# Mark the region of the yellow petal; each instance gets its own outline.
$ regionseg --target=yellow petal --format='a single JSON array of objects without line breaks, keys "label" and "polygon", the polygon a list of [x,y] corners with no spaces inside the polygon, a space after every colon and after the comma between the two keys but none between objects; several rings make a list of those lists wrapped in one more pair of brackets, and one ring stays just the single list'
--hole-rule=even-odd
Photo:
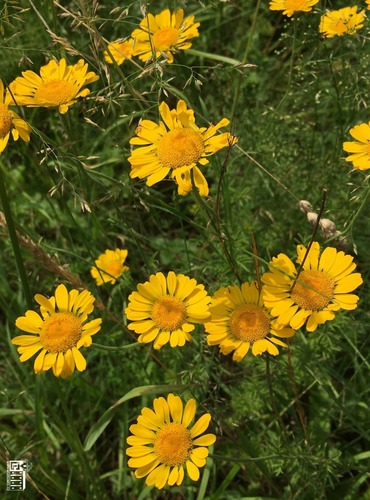
[{"label": "yellow petal", "polygon": [[169,404],[170,411],[173,421],[177,423],[181,423],[183,411],[183,404],[180,398],[180,397],[169,394],[167,398],[168,406]]},{"label": "yellow petal", "polygon": [[195,415],[196,409],[196,403],[194,399],[190,399],[186,404],[183,414],[182,421],[181,423],[187,428],[193,419]]},{"label": "yellow petal", "polygon": [[21,335],[16,337],[10,342],[14,345],[27,346],[29,346],[38,343],[40,339],[40,337],[35,335]]},{"label": "yellow petal", "polygon": [[23,353],[20,357],[20,362],[24,362],[31,358],[38,351],[43,348],[42,344],[38,343],[31,346],[22,348],[23,347],[18,348],[18,352]]},{"label": "yellow petal", "polygon": [[53,372],[55,376],[60,376],[64,366],[64,357],[63,353],[60,352],[57,357],[56,363],[53,366]]},{"label": "yellow petal", "polygon": [[174,466],[172,469],[168,478],[168,484],[169,486],[173,486],[177,481],[179,477],[179,468],[178,466]]},{"label": "yellow petal", "polygon": [[55,292],[56,304],[60,312],[65,312],[69,311],[69,295],[67,290],[64,284],[60,284],[56,289]]},{"label": "yellow petal", "polygon": [[76,366],[77,370],[82,371],[84,371],[86,368],[87,363],[84,357],[81,353],[76,347],[72,347],[72,352],[73,356]]},{"label": "yellow petal", "polygon": [[194,446],[203,446],[201,447],[207,446],[211,446],[216,440],[216,436],[213,434],[206,434],[204,435],[199,437],[194,440],[193,443]]},{"label": "yellow petal", "polygon": [[353,273],[341,279],[340,280],[337,284],[334,289],[334,294],[346,293],[354,291],[357,287],[361,285],[363,282],[361,275],[361,274],[357,273]]},{"label": "yellow petal", "polygon": [[35,360],[34,365],[34,370],[36,374],[40,373],[44,371],[43,369],[44,359],[47,351],[44,348]]},{"label": "yellow petal", "polygon": [[186,463],[186,468],[189,476],[193,481],[197,481],[199,479],[200,475],[198,467],[189,460],[187,460]]},{"label": "yellow petal", "polygon": [[192,439],[203,433],[208,427],[211,419],[211,415],[207,413],[207,414],[202,415],[190,430],[191,435]]}]

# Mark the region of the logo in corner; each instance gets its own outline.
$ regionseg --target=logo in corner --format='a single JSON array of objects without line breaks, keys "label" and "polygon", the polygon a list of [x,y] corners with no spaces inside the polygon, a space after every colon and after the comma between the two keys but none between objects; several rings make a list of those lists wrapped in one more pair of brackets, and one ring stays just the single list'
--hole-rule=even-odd
[{"label": "logo in corner", "polygon": [[21,491],[25,490],[26,486],[26,474],[32,467],[32,463],[27,460],[11,460],[7,462],[7,491]]}]

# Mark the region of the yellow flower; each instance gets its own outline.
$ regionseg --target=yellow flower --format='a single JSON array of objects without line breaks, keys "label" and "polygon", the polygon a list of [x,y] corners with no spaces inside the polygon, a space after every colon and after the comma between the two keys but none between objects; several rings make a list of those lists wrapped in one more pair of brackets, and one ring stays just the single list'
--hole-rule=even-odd
[{"label": "yellow flower", "polygon": [[184,13],[183,9],[179,9],[175,12],[171,14],[170,10],[166,9],[157,15],[148,14],[140,23],[140,27],[132,32],[131,36],[134,40],[134,55],[139,57],[142,61],[147,61],[152,58],[157,59],[160,55],[164,55],[168,63],[172,63],[174,59],[173,54],[180,50],[185,50],[190,48],[192,44],[188,42],[189,39],[200,36],[197,29],[200,23],[194,23],[194,15],[184,19]]},{"label": "yellow flower", "polygon": [[271,0],[269,7],[270,10],[274,10],[283,11],[283,15],[286,15],[290,17],[294,15],[295,12],[307,12],[311,11],[313,6],[317,4],[319,0]]},{"label": "yellow flower", "polygon": [[194,482],[200,478],[199,468],[204,466],[209,452],[207,447],[212,445],[216,440],[216,436],[212,434],[202,435],[208,427],[212,416],[208,413],[201,416],[189,430],[188,428],[196,413],[196,403],[194,399],[189,399],[184,408],[181,398],[169,393],[167,400],[162,397],[154,399],[153,404],[154,411],[148,407],[143,408],[136,424],[131,425],[129,430],[132,434],[127,439],[127,443],[131,446],[125,451],[130,458],[127,465],[135,469],[135,478],[146,477],[146,484],[150,486],[154,485],[161,490],[166,484],[170,486],[181,485],[184,477],[184,465],[189,476]]},{"label": "yellow flower", "polygon": [[99,255],[98,259],[95,262],[95,266],[90,271],[92,276],[96,281],[96,285],[100,286],[104,283],[109,283],[115,284],[117,278],[121,276],[124,272],[128,270],[128,267],[124,265],[124,263],[128,254],[128,250],[117,249],[113,250],[106,250],[104,254]]},{"label": "yellow flower", "polygon": [[30,138],[31,127],[16,113],[9,108],[12,100],[9,92],[8,91],[4,93],[4,86],[2,81],[0,79],[0,154],[3,152],[7,145],[11,133],[14,140],[17,141],[20,136],[24,142],[29,142]]},{"label": "yellow flower", "polygon": [[345,142],[343,144],[343,149],[347,152],[354,153],[349,156],[346,159],[347,162],[352,162],[354,167],[360,170],[366,170],[370,168],[370,122],[368,123],[363,123],[354,127],[349,131],[351,136],[357,141]]},{"label": "yellow flower", "polygon": [[108,50],[104,51],[104,55],[105,61],[109,63],[109,64],[113,64],[113,59],[119,66],[127,59],[131,59],[133,52],[133,38],[125,41],[118,41],[112,42],[108,44]]},{"label": "yellow flower", "polygon": [[[320,244],[314,241],[297,279],[298,270],[291,260],[284,254],[280,254],[270,262],[270,273],[266,273],[261,277],[264,284],[265,304],[271,311],[272,316],[277,316],[277,321],[282,324],[289,324],[295,330],[299,329],[307,322],[306,329],[311,332],[316,330],[317,326],[335,318],[334,311],[341,309],[352,310],[357,307],[358,297],[350,292],[354,291],[363,281],[359,273],[352,273],[356,266],[353,262],[353,257],[331,247],[327,247],[320,256]],[[297,263],[300,264],[303,260],[307,249],[302,245],[297,245]]]},{"label": "yellow flower", "polygon": [[59,61],[52,60],[40,69],[40,76],[29,70],[22,72],[23,77],[17,77],[10,86],[16,104],[34,107],[58,107],[60,113],[63,114],[67,112],[69,107],[76,102],[77,98],[81,97],[85,97],[89,94],[90,90],[86,88],[81,91],[81,88],[99,79],[99,77],[93,72],[88,72],[88,64],[81,59],[77,64],[67,66],[67,61],[63,58]]},{"label": "yellow flower", "polygon": [[142,120],[136,130],[136,137],[131,138],[130,143],[139,147],[134,150],[128,160],[131,164],[132,169],[130,175],[133,178],[137,177],[142,179],[147,177],[146,185],[151,186],[164,179],[170,171],[178,186],[178,194],[185,195],[191,191],[192,187],[190,170],[193,170],[194,184],[198,188],[200,196],[207,196],[209,191],[207,182],[200,169],[195,165],[199,164],[204,166],[209,163],[207,157],[226,147],[236,144],[236,139],[228,133],[217,134],[218,129],[229,124],[229,120],[225,118],[214,126],[200,128],[195,124],[194,111],[188,108],[184,100],[179,100],[176,109],[170,110],[167,104],[162,102],[158,109],[163,120],[157,124],[148,120]]},{"label": "yellow flower", "polygon": [[138,341],[144,343],[154,342],[153,349],[159,349],[170,341],[171,347],[184,346],[186,341],[192,341],[191,333],[195,327],[193,323],[203,323],[210,319],[208,306],[210,298],[202,285],[182,274],[176,275],[171,270],[166,277],[161,272],[150,276],[149,281],[137,286],[138,291],[133,292],[129,297],[129,304],[125,311],[127,318],[133,321],[127,327],[139,335]]},{"label": "yellow flower", "polygon": [[12,343],[19,346],[20,361],[25,362],[41,350],[34,363],[34,371],[38,374],[48,370],[52,367],[54,375],[67,379],[76,369],[83,372],[86,368],[86,361],[80,351],[80,347],[89,347],[92,342],[91,336],[97,333],[100,329],[102,320],[99,318],[85,323],[94,308],[93,306],[94,298],[89,291],[85,290],[80,293],[75,289],[68,292],[65,286],[61,284],[55,289],[55,297],[47,298],[39,294],[35,295],[35,300],[40,306],[41,317],[36,311],[28,310],[24,316],[17,318],[16,325],[20,330],[30,333],[32,335],[23,335],[13,338]]},{"label": "yellow flower", "polygon": [[279,352],[275,344],[286,347],[285,343],[275,337],[289,338],[295,335],[294,330],[279,325],[276,320],[271,318],[264,304],[264,292],[258,292],[257,283],[245,283],[240,286],[232,286],[220,288],[214,295],[210,306],[211,320],[205,324],[208,345],[219,345],[222,354],[227,355],[234,351],[233,360],[239,363],[248,352],[252,344],[252,352],[254,356],[259,355],[266,351],[273,355],[278,355]]},{"label": "yellow flower", "polygon": [[319,31],[327,38],[331,38],[335,36],[342,36],[346,34],[352,35],[362,28],[365,20],[365,11],[363,10],[357,13],[357,6],[352,7],[346,7],[341,9],[328,12],[321,17],[320,26]]}]

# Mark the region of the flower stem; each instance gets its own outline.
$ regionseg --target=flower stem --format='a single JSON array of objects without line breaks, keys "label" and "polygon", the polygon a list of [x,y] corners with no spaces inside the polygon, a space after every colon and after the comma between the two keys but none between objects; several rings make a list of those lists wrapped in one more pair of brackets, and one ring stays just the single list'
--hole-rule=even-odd
[{"label": "flower stem", "polygon": [[[247,61],[251,47],[258,16],[261,0],[258,0],[255,9],[254,13],[251,27],[249,31],[248,38],[245,50],[243,59],[241,64],[244,65],[248,62]],[[232,106],[231,116],[230,120],[233,125],[237,106],[239,101],[239,97],[241,86],[241,80],[244,75],[241,73],[239,73],[236,83],[233,103]]]},{"label": "flower stem", "polygon": [[33,304],[33,299],[30,288],[18,240],[7,193],[2,169],[0,167],[0,198],[5,218],[10,239],[12,246],[15,259],[24,294],[25,299],[29,308],[32,308]]}]

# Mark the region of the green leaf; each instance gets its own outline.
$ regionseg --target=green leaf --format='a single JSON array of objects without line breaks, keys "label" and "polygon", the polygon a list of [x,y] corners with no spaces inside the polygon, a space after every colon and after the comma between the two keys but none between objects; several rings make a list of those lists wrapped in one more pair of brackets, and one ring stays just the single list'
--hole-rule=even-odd
[{"label": "green leaf", "polygon": [[122,404],[131,399],[149,394],[166,393],[173,391],[177,391],[185,389],[185,386],[165,385],[149,385],[147,386],[140,386],[130,391],[117,401],[103,414],[95,425],[89,431],[85,440],[84,449],[85,451],[89,451],[93,446],[113,418],[117,410]]}]

